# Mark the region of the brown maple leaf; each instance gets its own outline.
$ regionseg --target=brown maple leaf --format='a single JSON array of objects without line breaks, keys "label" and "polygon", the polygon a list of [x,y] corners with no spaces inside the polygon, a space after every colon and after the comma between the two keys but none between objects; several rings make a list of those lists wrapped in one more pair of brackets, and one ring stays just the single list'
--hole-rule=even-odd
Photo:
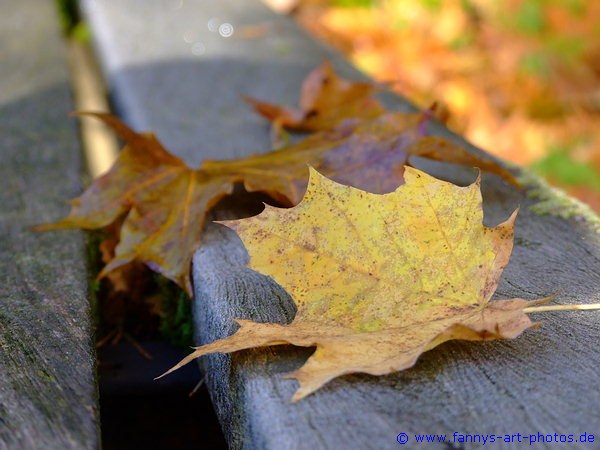
[{"label": "brown maple leaf", "polygon": [[345,119],[350,118],[372,119],[378,116],[384,112],[384,107],[373,97],[376,87],[372,83],[362,82],[352,82],[341,78],[334,72],[330,63],[326,61],[308,74],[302,85],[299,102],[299,108],[284,107],[262,101],[249,97],[245,97],[246,101],[252,105],[256,112],[273,122],[275,128],[284,127],[292,130],[305,131],[319,131],[332,129]]},{"label": "brown maple leaf", "polygon": [[85,113],[100,119],[112,128],[127,144],[108,173],[98,178],[82,195],[71,202],[72,206],[69,216],[56,223],[37,226],[38,230],[69,228],[97,229],[107,226],[126,213],[120,233],[114,257],[104,268],[99,277],[133,260],[141,261],[155,271],[176,282],[191,295],[189,271],[193,250],[198,247],[205,219],[205,212],[233,189],[230,180],[214,176],[208,179],[204,173],[190,169],[183,161],[169,153],[152,134],[139,134],[131,130],[115,117],[107,114]]},{"label": "brown maple leaf", "polygon": [[338,182],[356,187],[374,193],[384,193],[391,192],[403,183],[404,166],[410,163],[410,157],[415,156],[479,168],[502,177],[511,184],[518,185],[513,176],[495,161],[468,153],[463,148],[442,139],[426,136],[427,123],[434,113],[431,109],[420,113],[387,113],[371,120],[346,120],[335,129],[312,134],[298,143],[276,151],[232,161],[205,161],[200,168],[211,174],[230,174],[238,177],[237,181],[243,182],[247,190],[265,192],[285,205],[292,206],[300,201],[305,191],[308,179],[307,165],[311,165],[324,175]]},{"label": "brown maple leaf", "polygon": [[266,208],[259,216],[225,223],[240,235],[250,255],[249,267],[273,278],[293,297],[298,309],[292,324],[284,325],[239,320],[240,329],[230,337],[199,347],[166,374],[207,353],[235,351],[255,347],[286,344],[318,347],[301,369],[288,375],[299,380],[300,386],[292,400],[299,400],[337,376],[357,372],[381,375],[411,367],[422,353],[450,339],[485,340],[515,337],[533,324],[523,310],[535,302],[518,299],[490,301],[512,251],[515,211],[507,221],[493,228],[484,227],[479,181],[467,187],[459,187],[436,179],[415,169],[405,168],[406,184],[389,194],[377,195],[335,183],[312,170],[307,191],[301,203],[291,209]]},{"label": "brown maple leaf", "polygon": [[262,191],[286,205],[292,206],[300,201],[307,185],[308,163],[335,180],[375,193],[390,192],[403,182],[404,165],[411,154],[440,160],[479,166],[513,180],[509,172],[494,163],[468,154],[458,146],[424,138],[425,124],[431,112],[414,114],[389,113],[369,121],[347,121],[336,129],[315,134],[296,144],[281,150],[232,161],[204,161],[196,171],[168,152],[153,134],[137,134],[116,118],[108,114],[86,113],[105,122],[127,143],[110,171],[97,179],[80,197],[72,201],[72,209],[68,217],[56,223],[39,226],[39,230],[70,228],[94,229],[105,227],[124,215],[114,256],[101,272],[100,277],[117,268],[132,261],[142,262],[153,270],[174,281],[192,295],[189,273],[192,254],[199,247],[207,212],[222,198],[231,193],[236,183],[243,183],[248,191]]}]

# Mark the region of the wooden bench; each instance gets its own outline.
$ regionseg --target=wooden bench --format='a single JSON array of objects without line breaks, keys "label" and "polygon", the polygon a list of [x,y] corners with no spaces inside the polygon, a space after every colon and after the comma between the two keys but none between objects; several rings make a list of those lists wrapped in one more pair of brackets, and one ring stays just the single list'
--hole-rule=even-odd
[{"label": "wooden bench", "polygon": [[66,200],[82,190],[81,156],[76,129],[68,114],[73,109],[64,51],[53,3],[45,0],[25,0],[4,3],[0,15],[0,178],[0,270],[2,274],[0,289],[0,450],[35,449],[93,449],[99,446],[96,373],[84,238],[81,232],[36,233],[31,230],[33,225],[54,220],[69,211]]},{"label": "wooden bench", "polygon": [[[424,355],[412,370],[383,377],[356,375],[339,378],[295,405],[289,402],[297,383],[282,376],[300,366],[312,350],[287,347],[208,356],[203,359],[212,399],[231,448],[258,449],[397,448],[396,436],[401,432],[414,433],[576,434],[600,431],[600,390],[596,388],[600,351],[597,342],[600,331],[598,314],[562,313],[534,317],[543,321],[542,330],[527,332],[517,340],[488,343],[451,342]],[[161,2],[149,4],[131,0],[116,3],[88,0],[83,2],[119,113],[137,130],[154,130],[169,149],[196,166],[203,158],[233,158],[269,149],[268,126],[239,100],[244,94],[279,103],[295,104],[302,77],[325,58],[331,59],[339,72],[350,78],[362,77],[338,56],[300,31],[289,19],[274,14],[258,1],[238,0],[207,0],[200,2]],[[483,175],[486,223],[498,223],[520,204],[514,253],[498,290],[498,296],[536,298],[556,294],[557,303],[586,303],[598,298],[600,282],[600,244],[597,219],[569,199],[563,199],[531,178],[525,191],[518,191],[495,177]],[[295,314],[289,296],[271,280],[245,269],[246,254],[237,236],[222,227],[208,226],[204,244],[194,257],[195,317],[198,343],[206,343],[234,332],[234,318],[288,323]],[[268,30],[265,35],[252,39],[220,36],[214,25],[230,23],[236,31],[259,24]],[[441,164],[421,163],[426,170],[462,182],[468,181],[467,171]],[[475,153],[480,151],[438,125],[433,133],[451,138]],[[414,109],[406,101],[388,95],[386,103],[399,110]],[[473,448],[468,444],[427,443],[423,448]],[[546,211],[531,210],[541,200],[530,195],[535,191],[548,201]],[[548,442],[535,448],[558,448]],[[419,447],[411,441],[407,448]]]},{"label": "wooden bench", "polygon": [[[426,353],[412,370],[379,378],[360,374],[338,378],[297,404],[288,403],[297,383],[281,377],[301,365],[312,350],[285,347],[209,356],[202,359],[211,396],[230,448],[256,449],[399,448],[395,436],[404,431],[411,439],[405,448],[473,448],[478,446],[458,443],[415,444],[413,433],[472,434],[600,433],[600,391],[596,388],[600,350],[597,345],[600,323],[597,313],[551,313],[534,317],[544,322],[541,330],[528,332],[517,340],[487,343],[452,342]],[[159,1],[125,0],[118,1],[82,0],[82,4],[117,112],[136,130],[154,130],[167,147],[194,167],[206,158],[227,160],[270,148],[269,127],[240,100],[244,94],[279,103],[295,104],[302,77],[325,58],[332,60],[337,71],[349,79],[363,77],[336,54],[303,34],[291,20],[273,13],[256,0]],[[83,248],[68,234],[31,235],[23,226],[61,215],[45,208],[77,193],[78,185],[66,186],[57,166],[40,166],[41,131],[11,117],[24,130],[22,151],[13,150],[15,162],[4,178],[23,184],[13,168],[31,154],[32,179],[27,178],[27,202],[18,207],[35,217],[1,219],[18,239],[4,237],[13,247],[1,247],[7,273],[14,274],[2,289],[14,289],[16,299],[33,298],[19,317],[41,317],[45,328],[20,330],[12,318],[21,303],[1,308],[0,418],[11,417],[8,428],[0,421],[0,447],[6,442],[7,448],[62,448],[50,440],[53,423],[69,431],[73,448],[95,446],[90,330],[87,322],[64,330],[70,334],[79,329],[77,349],[89,349],[77,360],[91,363],[77,380],[81,389],[81,422],[57,406],[50,412],[48,402],[35,406],[31,420],[27,403],[33,392],[62,406],[35,378],[39,366],[26,359],[31,352],[47,366],[72,371],[65,344],[57,348],[54,330],[85,315],[85,272],[75,258]],[[600,283],[598,218],[530,178],[525,191],[516,190],[495,177],[483,175],[486,223],[497,223],[521,204],[513,255],[498,290],[498,296],[534,298],[555,294],[557,303],[584,303],[598,300]],[[221,227],[208,225],[203,247],[195,254],[193,272],[195,292],[194,310],[198,343],[206,343],[233,333],[235,318],[288,323],[295,312],[290,298],[272,280],[245,269],[246,254],[237,236]],[[419,166],[436,175],[467,183],[472,172],[443,164],[420,162]],[[43,264],[46,278],[34,285],[14,262],[21,254],[32,267]],[[34,104],[27,114],[52,115],[53,131],[69,126],[62,113]],[[35,346],[25,346],[18,361],[9,338],[35,332]],[[72,375],[47,384],[62,393],[74,391]],[[250,39],[241,37],[244,26],[266,26],[267,34]],[[482,152],[436,124],[432,132],[453,139],[473,152]],[[388,94],[385,104],[397,110],[414,110],[408,102]],[[228,23],[234,27],[233,36],[223,37],[214,26]],[[23,389],[13,386],[20,375],[16,368],[29,371]],[[39,182],[45,177],[56,182],[56,192]],[[580,445],[564,444],[564,448],[598,448],[597,444]],[[44,433],[27,432],[37,421]],[[64,275],[78,270],[77,284]],[[43,433],[48,445],[31,440]],[[11,8],[42,3],[29,0]],[[533,448],[558,448],[549,442]],[[75,140],[69,138],[65,148],[73,149]],[[223,217],[236,211],[221,210],[217,214]],[[16,200],[6,193],[5,206]],[[516,448],[501,444],[496,448]]]}]

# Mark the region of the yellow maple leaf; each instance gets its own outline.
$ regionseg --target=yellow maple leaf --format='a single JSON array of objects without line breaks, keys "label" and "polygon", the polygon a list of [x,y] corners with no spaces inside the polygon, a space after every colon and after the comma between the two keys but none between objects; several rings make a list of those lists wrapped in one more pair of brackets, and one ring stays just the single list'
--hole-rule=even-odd
[{"label": "yellow maple leaf", "polygon": [[405,184],[392,193],[382,195],[369,193],[329,180],[312,169],[307,191],[301,203],[289,210],[268,206],[259,216],[225,223],[239,234],[250,254],[250,268],[270,276],[288,291],[297,305],[297,315],[290,325],[282,325],[239,320],[240,329],[231,336],[200,347],[167,373],[204,354],[215,352],[230,352],[249,348],[290,343],[299,346],[317,346],[316,350],[303,367],[288,376],[296,378],[301,385],[292,400],[299,400],[337,376],[357,372],[381,375],[412,367],[420,354],[450,339],[483,340],[515,337],[534,324],[522,309],[536,302],[519,299],[490,301],[512,251],[515,211],[508,220],[491,229],[483,225],[482,199],[478,180],[466,188],[438,180],[414,168],[405,167]]}]

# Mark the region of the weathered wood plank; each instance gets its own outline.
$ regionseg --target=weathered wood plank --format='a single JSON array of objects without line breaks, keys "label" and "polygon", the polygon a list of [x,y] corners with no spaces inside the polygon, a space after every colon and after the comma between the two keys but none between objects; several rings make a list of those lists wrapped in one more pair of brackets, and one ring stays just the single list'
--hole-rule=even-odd
[{"label": "weathered wood plank", "polygon": [[78,232],[35,233],[30,229],[33,225],[54,220],[69,211],[64,200],[78,194],[81,188],[80,158],[76,130],[66,114],[72,110],[64,54],[52,2],[44,0],[26,0],[17,2],[3,2],[0,17],[0,178],[2,185],[0,192],[0,327],[0,449],[93,449],[99,446],[94,355],[83,236]]},{"label": "weathered wood plank", "polygon": [[[204,359],[211,395],[231,447],[250,449],[343,448],[397,448],[397,433],[477,433],[481,434],[596,433],[600,430],[600,392],[595,387],[600,356],[597,344],[600,322],[596,313],[540,314],[544,327],[513,341],[486,343],[451,342],[424,355],[414,369],[383,377],[356,375],[339,378],[295,405],[288,402],[297,385],[281,375],[299,367],[312,350],[287,347],[209,356]],[[135,127],[155,130],[168,147],[195,165],[203,158],[230,158],[269,148],[268,127],[240,102],[240,95],[247,94],[273,101],[294,104],[303,75],[326,57],[334,60],[337,71],[356,78],[357,72],[327,49],[306,37],[290,20],[273,14],[258,2],[243,0],[212,0],[179,2],[127,0],[117,3],[88,0],[83,2],[96,34],[98,48],[120,112]],[[498,296],[534,298],[555,294],[559,303],[591,302],[600,295],[600,237],[579,215],[566,218],[536,215],[529,207],[536,201],[492,176],[483,176],[486,222],[490,225],[506,218],[517,205],[521,205],[514,253],[498,291]],[[285,322],[291,320],[294,308],[287,294],[271,280],[244,268],[247,256],[238,238],[230,231],[215,225],[208,226],[205,242],[194,258],[195,308],[198,341],[203,344],[234,332],[233,318]],[[270,32],[256,39],[224,38],[207,28],[211,24],[229,22],[238,30],[245,25],[268,25]],[[442,164],[420,163],[430,173],[460,182],[473,181],[473,172]],[[479,446],[430,442],[422,448],[471,448]],[[388,97],[387,101],[397,109],[411,109],[405,101]],[[496,442],[494,448],[515,448],[515,443]],[[451,138],[475,152],[480,152],[455,135]],[[543,443],[534,448],[556,448],[556,443]],[[564,444],[564,448],[586,448],[584,444]],[[437,125],[435,133],[448,136],[448,132]],[[231,215],[232,210],[223,210],[219,217]],[[419,448],[412,441],[407,448]]]}]

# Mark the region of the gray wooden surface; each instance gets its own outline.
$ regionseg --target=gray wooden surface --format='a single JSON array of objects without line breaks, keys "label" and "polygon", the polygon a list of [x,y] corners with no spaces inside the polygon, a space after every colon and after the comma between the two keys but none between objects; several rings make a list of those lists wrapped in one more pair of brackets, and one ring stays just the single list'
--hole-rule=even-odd
[{"label": "gray wooden surface", "polygon": [[[598,386],[600,319],[598,313],[540,313],[533,318],[543,320],[543,327],[512,341],[484,343],[451,342],[424,354],[414,369],[382,377],[351,375],[336,379],[314,394],[296,404],[288,403],[297,383],[281,376],[299,367],[312,350],[284,347],[204,357],[211,395],[230,446],[237,449],[397,449],[396,435],[405,431],[411,440],[403,448],[480,448],[481,444],[414,443],[414,433],[462,433],[527,435],[541,433],[574,434],[577,439],[582,432],[600,434],[600,393]],[[341,73],[356,78],[361,76],[339,57],[298,30],[292,22],[267,10],[260,2],[244,0],[160,1],[125,0],[118,2],[87,0],[83,1],[96,38],[96,44],[119,111],[135,128],[155,130],[166,146],[195,166],[204,158],[233,158],[269,148],[268,126],[239,100],[245,94],[280,103],[295,104],[302,77],[327,56]],[[562,218],[536,215],[529,208],[535,201],[495,177],[483,175],[484,205],[488,225],[504,220],[517,205],[521,205],[513,256],[498,289],[498,297],[536,298],[556,294],[556,303],[587,303],[600,299],[600,238],[581,217]],[[235,328],[233,318],[283,322],[291,320],[295,311],[290,299],[272,280],[245,269],[246,252],[235,234],[217,225],[208,225],[204,244],[194,257],[195,311],[197,341],[203,344],[231,334]],[[419,166],[438,176],[464,183],[474,180],[474,172],[437,163],[419,162]],[[600,435],[594,443],[540,443],[530,448],[600,448]],[[235,36],[248,25],[267,25],[269,32],[253,40]],[[236,31],[228,39],[209,29],[209,25],[231,23]],[[495,442],[492,449],[512,449],[530,445],[523,440],[522,444]],[[396,109],[411,109],[405,101],[389,97],[385,100]],[[222,219],[240,211],[226,206],[215,214]],[[447,131],[435,126],[435,134],[449,135]]]},{"label": "gray wooden surface", "polygon": [[72,109],[65,60],[53,3],[46,0],[21,0],[17,2],[3,2],[0,15],[0,323],[0,450],[33,449],[93,449],[99,446],[95,367],[83,235],[79,232],[57,232],[37,233],[30,230],[33,225],[54,220],[69,211],[65,200],[78,194],[81,189],[78,137],[72,120],[67,115]]}]

